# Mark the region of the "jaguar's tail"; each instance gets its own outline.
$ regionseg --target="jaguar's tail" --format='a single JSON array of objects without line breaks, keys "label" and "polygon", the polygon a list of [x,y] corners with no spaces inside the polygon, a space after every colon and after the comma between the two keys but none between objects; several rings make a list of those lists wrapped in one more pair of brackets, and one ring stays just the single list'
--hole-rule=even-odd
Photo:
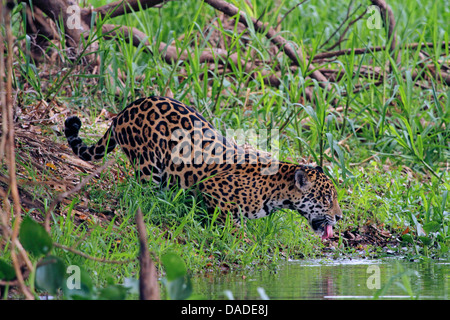
[{"label": "jaguar's tail", "polygon": [[77,116],[73,116],[66,119],[65,124],[65,128],[64,132],[68,142],[74,153],[83,160],[90,161],[96,159],[100,159],[104,157],[105,153],[109,153],[115,148],[117,144],[110,126],[106,132],[104,136],[95,144],[89,147],[86,145],[78,135],[79,131],[81,127],[81,121]]}]

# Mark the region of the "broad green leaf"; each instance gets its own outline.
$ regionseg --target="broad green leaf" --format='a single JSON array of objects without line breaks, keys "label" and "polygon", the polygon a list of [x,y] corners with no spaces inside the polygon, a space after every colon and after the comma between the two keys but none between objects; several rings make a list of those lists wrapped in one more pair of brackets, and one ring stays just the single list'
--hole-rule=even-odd
[{"label": "broad green leaf", "polygon": [[423,225],[423,229],[426,233],[435,232],[439,231],[441,227],[441,224],[439,222],[435,221],[431,221]]},{"label": "broad green leaf", "polygon": [[425,245],[428,246],[432,244],[432,239],[428,237],[424,236],[420,236],[418,237],[421,242]]},{"label": "broad green leaf", "polygon": [[100,293],[98,297],[99,300],[124,300],[126,297],[128,289],[120,285],[110,285],[100,290]]},{"label": "broad green leaf", "polygon": [[60,258],[53,256],[47,256],[40,261],[38,266],[36,270],[35,283],[37,288],[41,290],[46,291],[53,295],[57,293],[58,289],[62,287],[64,283],[66,274],[66,270],[65,266],[63,262]]},{"label": "broad green leaf", "polygon": [[409,243],[414,243],[414,241],[411,235],[409,234],[406,234],[402,235],[402,241]]},{"label": "broad green leaf", "polygon": [[35,221],[29,217],[25,217],[20,227],[19,234],[19,239],[24,248],[31,253],[36,256],[45,255],[49,253],[52,247],[52,239],[42,226]]},{"label": "broad green leaf", "polygon": [[192,287],[190,279],[187,274],[187,270],[184,262],[179,256],[174,253],[166,253],[162,258],[162,263],[166,271],[166,277],[164,282],[170,299],[177,300],[182,300],[186,299],[190,297],[192,293]]},{"label": "broad green leaf", "polygon": [[417,152],[418,152],[417,156],[422,160],[424,157],[424,151],[423,142],[421,134],[418,134],[417,137]]},{"label": "broad green leaf", "polygon": [[8,263],[2,259],[0,259],[0,280],[10,281],[15,279],[15,271],[13,267]]},{"label": "broad green leaf", "polygon": [[166,277],[169,282],[174,280],[180,277],[183,277],[187,272],[185,264],[183,260],[177,255],[173,253],[168,253],[163,256],[162,257],[162,263],[165,269],[166,273]]}]

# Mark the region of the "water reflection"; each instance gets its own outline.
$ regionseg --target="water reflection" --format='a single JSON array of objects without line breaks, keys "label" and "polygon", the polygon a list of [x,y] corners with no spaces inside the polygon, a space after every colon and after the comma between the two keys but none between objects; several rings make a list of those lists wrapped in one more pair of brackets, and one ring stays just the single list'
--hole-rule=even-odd
[{"label": "water reflection", "polygon": [[225,299],[224,291],[229,290],[233,295],[235,299],[260,299],[257,288],[262,286],[270,299],[284,299],[288,300],[307,299],[371,299],[378,293],[380,299],[408,299],[412,298],[427,299],[449,299],[450,278],[449,274],[450,262],[431,261],[427,262],[412,262],[385,260],[363,260],[359,259],[334,261],[314,260],[289,261],[280,266],[278,272],[262,271],[247,274],[231,272],[226,274],[214,273],[207,273],[203,276],[194,277],[193,282],[195,292],[200,294],[207,299]]}]

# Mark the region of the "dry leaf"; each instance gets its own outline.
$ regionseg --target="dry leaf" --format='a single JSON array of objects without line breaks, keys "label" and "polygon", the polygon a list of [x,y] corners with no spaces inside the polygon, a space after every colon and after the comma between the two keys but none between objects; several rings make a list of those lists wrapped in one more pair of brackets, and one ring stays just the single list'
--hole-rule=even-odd
[{"label": "dry leaf", "polygon": [[49,167],[54,170],[57,170],[56,166],[52,163],[46,163],[46,166]]}]

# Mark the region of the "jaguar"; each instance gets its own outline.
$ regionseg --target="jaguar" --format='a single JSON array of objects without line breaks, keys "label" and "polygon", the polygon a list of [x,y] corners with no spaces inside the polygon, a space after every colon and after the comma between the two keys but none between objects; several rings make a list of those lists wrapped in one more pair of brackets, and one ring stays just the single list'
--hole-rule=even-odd
[{"label": "jaguar", "polygon": [[82,124],[78,117],[72,116],[66,119],[64,132],[70,147],[79,158],[86,161],[99,160],[119,145],[131,163],[139,180],[148,182],[152,181],[163,186],[176,186],[201,193],[207,208],[212,211],[219,207],[222,220],[229,215],[238,225],[243,218],[253,219],[265,217],[280,209],[290,209],[296,211],[306,218],[315,233],[325,239],[333,237],[333,227],[343,215],[337,199],[337,193],[334,185],[319,166],[311,166],[291,163],[275,159],[266,153],[239,145],[232,139],[227,139],[217,130],[195,109],[181,102],[167,97],[151,96],[133,101],[115,117],[104,135],[93,146],[87,146],[78,135]]}]

